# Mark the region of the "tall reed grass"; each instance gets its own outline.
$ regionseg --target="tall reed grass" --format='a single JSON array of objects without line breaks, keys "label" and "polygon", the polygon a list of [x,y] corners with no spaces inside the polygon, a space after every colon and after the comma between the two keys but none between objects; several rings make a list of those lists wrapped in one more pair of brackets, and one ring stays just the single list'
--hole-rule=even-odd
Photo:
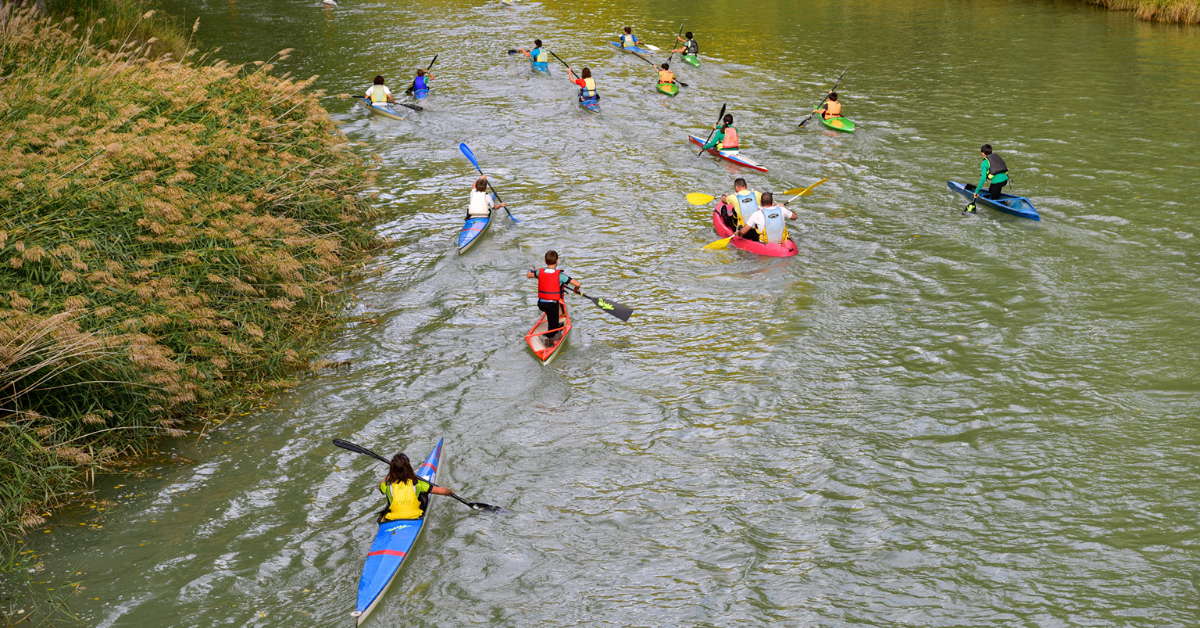
[{"label": "tall reed grass", "polygon": [[1145,20],[1189,24],[1200,24],[1200,0],[1087,0],[1089,3],[1113,9],[1135,11],[1138,17]]},{"label": "tall reed grass", "polygon": [[235,391],[277,378],[306,365],[315,339],[336,320],[335,291],[349,264],[379,242],[367,222],[374,216],[359,194],[370,173],[320,105],[308,81],[273,76],[270,61],[240,66],[209,60],[185,61],[156,48],[155,37],[139,39],[140,20],[119,39],[91,25],[85,28],[0,4],[0,537],[11,543],[17,532],[43,523],[42,509],[60,503],[81,479],[118,458],[142,450],[153,437],[179,435],[185,422],[217,407]]}]

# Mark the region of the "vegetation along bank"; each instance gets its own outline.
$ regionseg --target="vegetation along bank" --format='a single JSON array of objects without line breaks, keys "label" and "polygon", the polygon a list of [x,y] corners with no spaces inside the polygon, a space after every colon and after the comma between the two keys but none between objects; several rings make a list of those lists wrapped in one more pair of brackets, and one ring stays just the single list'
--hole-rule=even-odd
[{"label": "vegetation along bank", "polygon": [[1138,17],[1145,20],[1189,24],[1200,24],[1200,0],[1085,0],[1091,4],[1107,7],[1113,9],[1135,11]]},{"label": "vegetation along bank", "polygon": [[379,243],[368,222],[375,216],[360,194],[370,174],[309,89],[311,81],[272,75],[271,62],[239,66],[192,56],[188,30],[162,22],[136,2],[107,1],[109,18],[96,25],[43,16],[35,7],[0,6],[0,252],[0,536],[6,547],[0,567],[12,569],[19,532],[44,522],[44,508],[58,504],[91,473],[145,448],[155,436],[181,435],[185,422],[221,409],[226,400],[306,367],[321,334],[337,317],[337,286],[352,264]]}]

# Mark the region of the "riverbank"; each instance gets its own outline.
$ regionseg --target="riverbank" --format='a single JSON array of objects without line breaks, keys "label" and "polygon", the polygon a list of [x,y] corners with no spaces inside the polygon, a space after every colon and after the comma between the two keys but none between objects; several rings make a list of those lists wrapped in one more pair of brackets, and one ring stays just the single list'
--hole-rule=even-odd
[{"label": "riverbank", "polygon": [[1086,0],[1088,3],[1116,10],[1123,10],[1134,11],[1140,19],[1151,21],[1188,24],[1200,24],[1200,1],[1196,0]]},{"label": "riverbank", "polygon": [[6,130],[0,153],[0,275],[0,503],[0,536],[7,548],[0,567],[12,569],[19,533],[46,522],[46,509],[61,504],[92,475],[141,452],[156,438],[185,435],[187,425],[307,367],[320,337],[337,323],[338,287],[353,263],[380,243],[368,222],[375,214],[360,196],[370,174],[309,89],[312,81],[273,76],[271,62],[239,66],[193,56],[189,32],[133,2],[112,2],[79,14],[104,21],[79,24],[0,6],[0,126]]}]

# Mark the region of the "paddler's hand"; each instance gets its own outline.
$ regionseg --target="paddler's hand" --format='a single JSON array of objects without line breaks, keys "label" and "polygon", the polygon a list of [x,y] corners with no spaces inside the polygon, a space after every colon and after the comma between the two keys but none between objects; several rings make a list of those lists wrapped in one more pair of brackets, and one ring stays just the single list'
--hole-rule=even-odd
[{"label": "paddler's hand", "polygon": [[502,208],[506,207],[506,204],[502,202],[494,206],[497,208]]},{"label": "paddler's hand", "polygon": [[576,285],[573,290],[575,294],[581,294],[581,285]]},{"label": "paddler's hand", "polygon": [[723,194],[720,198],[720,199],[722,203],[726,203],[728,195],[727,194]]}]

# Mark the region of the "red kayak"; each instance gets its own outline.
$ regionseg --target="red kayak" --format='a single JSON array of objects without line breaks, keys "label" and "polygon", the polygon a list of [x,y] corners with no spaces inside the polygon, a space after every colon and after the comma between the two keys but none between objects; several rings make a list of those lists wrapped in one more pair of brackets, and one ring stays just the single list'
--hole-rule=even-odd
[{"label": "red kayak", "polygon": [[[765,256],[776,257],[786,257],[795,256],[798,252],[796,245],[790,238],[782,244],[770,244],[734,236],[730,243],[736,248],[749,252]],[[721,215],[728,208],[731,213],[733,208],[721,202],[713,214],[713,226],[719,238],[727,238],[733,235],[733,231],[726,225]]]},{"label": "red kayak", "polygon": [[[555,330],[548,330],[546,313],[542,313],[539,319],[526,335],[525,338],[531,350],[545,364],[551,362],[557,355],[572,328],[572,324],[564,302],[561,306],[561,313],[559,319],[560,328]],[[560,336],[553,341],[549,341],[547,337],[554,332],[561,332]]]}]

